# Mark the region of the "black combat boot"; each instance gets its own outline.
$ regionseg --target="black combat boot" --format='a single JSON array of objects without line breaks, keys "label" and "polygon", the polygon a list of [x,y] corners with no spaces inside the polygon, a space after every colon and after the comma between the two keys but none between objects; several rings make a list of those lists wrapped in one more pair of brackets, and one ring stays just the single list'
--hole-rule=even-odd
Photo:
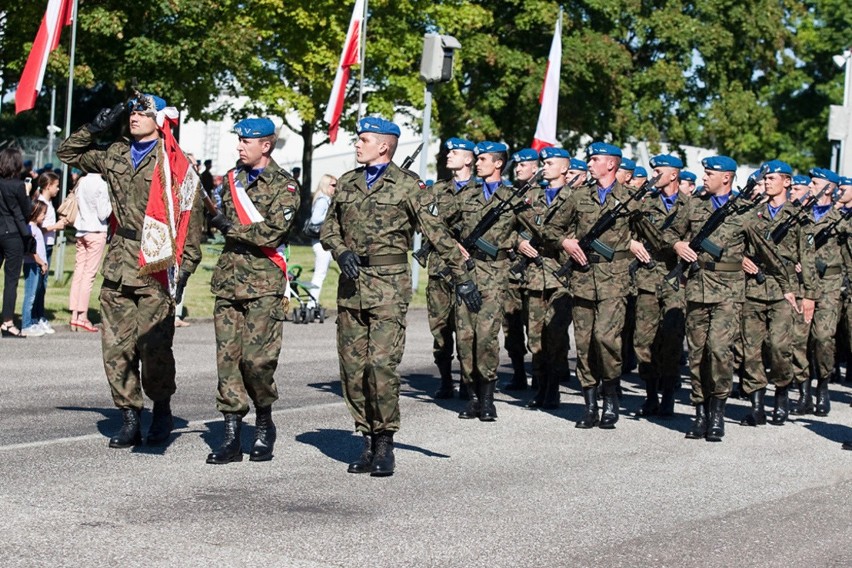
[{"label": "black combat boot", "polygon": [[752,426],[765,425],[766,421],[765,406],[764,401],[766,388],[762,388],[751,393],[748,396],[752,406],[751,412],[742,419],[740,423],[742,425]]},{"label": "black combat boot", "polygon": [[614,429],[619,417],[619,400],[618,393],[619,379],[609,381],[605,381],[602,385],[604,394],[603,401],[603,410],[599,424],[600,429]]},{"label": "black combat boot", "polygon": [[650,377],[646,379],[646,400],[636,413],[636,417],[644,417],[655,416],[660,413],[660,405],[658,397],[658,381],[656,377]]},{"label": "black combat boot", "polygon": [[375,451],[370,472],[371,476],[378,477],[390,476],[394,473],[395,459],[393,451],[394,447],[393,442],[393,432],[384,432],[376,434],[375,441]]},{"label": "black combat boot", "polygon": [[542,409],[554,410],[559,408],[560,401],[559,382],[560,384],[559,377],[557,370],[555,369],[548,369],[543,378],[545,382],[544,396],[543,400]]},{"label": "black combat boot", "polygon": [[842,449],[845,450],[852,450],[852,440],[851,440],[844,442],[842,445]]},{"label": "black combat boot", "polygon": [[796,407],[793,409],[792,414],[801,415],[813,414],[814,408],[811,392],[811,380],[810,378],[798,385],[800,395]]},{"label": "black combat boot", "polygon": [[509,391],[526,390],[528,386],[523,356],[512,356],[511,359],[513,370],[513,375],[511,381],[503,385],[502,389]]},{"label": "black combat boot", "polygon": [[689,431],[686,433],[685,438],[690,439],[702,439],[706,436],[707,430],[707,403],[700,403],[695,406],[696,413],[694,421]]},{"label": "black combat boot", "polygon": [[776,425],[783,425],[786,421],[788,417],[788,386],[776,387],[775,392],[775,406],[772,415],[771,424]]},{"label": "black combat boot", "polygon": [[271,416],[271,406],[256,408],[256,415],[255,438],[249,457],[250,461],[268,461],[272,459],[274,446],[277,436],[277,432]]},{"label": "black combat boot", "polygon": [[589,429],[598,425],[600,421],[598,413],[598,386],[583,387],[583,394],[585,401],[585,412],[581,420],[575,423],[575,428],[585,429]]},{"label": "black combat boot", "polygon": [[719,399],[714,397],[710,401],[707,433],[706,440],[712,442],[720,442],[725,433],[724,422],[724,412],[726,401],[725,399]]},{"label": "black combat boot", "polygon": [[460,400],[469,401],[471,400],[471,394],[468,383],[462,379],[460,382],[458,392],[459,398]]},{"label": "black combat boot", "polygon": [[225,464],[242,461],[243,457],[241,446],[241,433],[242,417],[235,413],[224,413],[224,436],[222,444],[218,449],[208,455],[206,462],[209,464]]},{"label": "black combat boot", "polygon": [[454,388],[451,369],[451,362],[449,361],[437,363],[440,374],[440,388],[434,393],[433,397],[436,399],[452,399],[454,395]]},{"label": "black combat boot", "polygon": [[122,408],[122,414],[123,422],[122,426],[116,434],[112,436],[109,442],[109,447],[114,448],[126,448],[142,444],[142,439],[140,425],[140,410],[131,408]]},{"label": "black combat boot", "polygon": [[152,422],[147,435],[146,443],[151,446],[164,444],[169,438],[174,426],[173,422],[173,418],[170,407],[170,398],[160,401],[155,401],[153,405],[152,418]]},{"label": "black combat boot", "polygon": [[[461,419],[473,419],[479,417],[481,410],[481,405],[477,391],[476,384],[472,382],[471,384],[463,383],[469,396],[467,405],[464,410],[461,411],[458,416]],[[460,391],[460,399],[461,397],[461,389]]]},{"label": "black combat boot", "polygon": [[828,385],[831,377],[825,377],[818,380],[816,387],[816,394],[815,415],[821,417],[828,416],[830,409],[830,399]]},{"label": "black combat boot", "polygon": [[481,396],[481,402],[479,418],[481,421],[490,422],[495,421],[497,417],[496,408],[494,404],[494,396],[496,384],[496,381],[487,381],[482,383],[480,388]]},{"label": "black combat boot", "polygon": [[675,394],[675,387],[665,387],[663,390],[662,398],[659,415],[662,417],[670,417],[674,416]]},{"label": "black combat boot", "polygon": [[374,444],[374,439],[373,434],[363,433],[364,443],[361,455],[359,457],[356,461],[349,464],[347,472],[356,474],[367,473],[371,472],[374,456],[373,446]]}]

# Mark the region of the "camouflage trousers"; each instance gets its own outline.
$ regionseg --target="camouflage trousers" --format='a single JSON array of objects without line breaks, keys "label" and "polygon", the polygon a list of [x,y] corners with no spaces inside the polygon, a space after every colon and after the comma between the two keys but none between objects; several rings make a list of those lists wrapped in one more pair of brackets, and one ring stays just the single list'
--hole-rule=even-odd
[{"label": "camouflage trousers", "polygon": [[712,398],[727,399],[731,391],[733,372],[733,359],[732,346],[741,333],[740,323],[742,304],[731,300],[716,303],[687,302],[686,328],[692,389],[691,401],[694,406]]},{"label": "camouflage trousers", "polygon": [[504,347],[511,358],[523,358],[527,351],[525,341],[524,296],[526,292],[518,283],[510,280],[504,295],[503,322],[502,327],[504,335]]},{"label": "camouflage trousers", "polygon": [[438,366],[451,363],[453,356],[454,341],[453,336],[456,324],[455,319],[456,298],[453,285],[444,278],[430,275],[427,286],[426,295],[429,327],[433,337],[433,355],[434,361]]},{"label": "camouflage trousers", "polygon": [[532,358],[533,377],[554,377],[557,382],[562,379],[567,367],[565,359],[570,348],[570,340],[568,332],[572,319],[571,304],[571,295],[566,288],[543,290],[529,290],[525,299],[527,317],[528,343]]},{"label": "camouflage trousers", "polygon": [[810,330],[810,325],[805,323],[803,314],[792,313],[790,334],[791,336],[791,372],[793,380],[796,384],[800,384],[810,379],[810,364],[808,354],[808,338]]},{"label": "camouflage trousers", "polygon": [[836,346],[835,340],[841,305],[840,289],[842,277],[838,276],[833,276],[822,279],[822,292],[820,297],[817,301],[809,332],[808,347],[811,358],[811,364],[814,368],[817,379],[828,379],[834,371]]},{"label": "camouflage trousers", "polygon": [[217,297],[214,306],[214,324],[216,340],[218,379],[217,410],[224,413],[235,413],[245,417],[249,409],[250,400],[258,407],[270,407],[279,397],[274,379],[282,343],[283,325],[285,317],[284,300],[282,296],[263,296],[257,298],[238,300]]},{"label": "camouflage trousers", "polygon": [[[741,338],[743,349],[744,369],[745,373],[742,379],[743,391],[748,394],[766,387],[770,379],[776,387],[787,387],[793,378],[793,318],[794,312],[791,306],[786,300],[766,301],[747,299],[743,306],[741,322]],[[763,357],[764,349],[768,357],[766,362]],[[770,370],[768,378],[766,371],[767,363]]]},{"label": "camouflage trousers", "polygon": [[337,339],[343,394],[347,406],[355,422],[356,431],[362,433],[398,432],[400,425],[399,395],[400,387],[400,377],[396,369],[404,356],[407,304],[400,303],[361,309],[338,306]]},{"label": "camouflage trousers", "polygon": [[508,280],[508,266],[506,261],[496,261],[484,267],[478,261],[474,273],[474,279],[482,295],[482,309],[476,314],[470,313],[464,305],[458,306],[456,312],[457,343],[463,380],[469,385],[479,381],[491,382],[496,381],[500,350],[499,341],[499,331],[503,320],[504,296]]},{"label": "camouflage trousers", "polygon": [[153,401],[165,400],[173,395],[176,390],[175,377],[175,361],[173,353],[174,321],[175,305],[168,293],[159,285],[139,287],[124,287],[110,281],[105,281],[100,293],[100,307],[103,320],[103,329],[101,335],[104,367],[115,405],[120,408],[142,409],[144,405],[142,390]]},{"label": "camouflage trousers", "polygon": [[686,302],[683,286],[677,292],[667,285],[659,286],[656,293],[640,290],[636,300],[636,319],[634,339],[634,346],[638,363],[639,377],[646,381],[656,380],[660,389],[672,389],[677,387],[680,380],[680,361],[683,350],[683,342],[685,334],[685,312]]},{"label": "camouflage trousers", "polygon": [[622,371],[622,332],[625,320],[626,298],[622,297],[595,301],[579,298],[574,296],[572,310],[577,357],[577,376],[582,387],[589,388],[606,381],[616,380],[620,378]]}]

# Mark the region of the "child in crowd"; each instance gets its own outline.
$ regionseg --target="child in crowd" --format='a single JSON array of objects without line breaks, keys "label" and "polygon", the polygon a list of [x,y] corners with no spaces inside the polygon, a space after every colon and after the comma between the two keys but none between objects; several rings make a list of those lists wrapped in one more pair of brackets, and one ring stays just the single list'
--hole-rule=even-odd
[{"label": "child in crowd", "polygon": [[44,222],[47,212],[47,205],[40,201],[36,201],[33,206],[32,212],[29,219],[29,227],[36,244],[35,252],[25,255],[23,270],[25,283],[22,313],[22,335],[29,337],[36,337],[45,335],[46,331],[34,318],[33,309],[36,297],[40,289],[43,295],[44,277],[49,269],[46,261],[45,240],[41,226]]},{"label": "child in crowd", "polygon": [[[60,190],[60,177],[53,172],[47,170],[38,177],[38,200],[47,206],[45,221],[41,224],[44,234],[45,254],[42,258],[49,268],[57,232],[65,229],[67,223],[64,219],[58,220],[53,202]],[[46,270],[42,275],[43,284],[36,293],[32,311],[33,320],[48,334],[53,334],[55,331],[47,320],[45,310],[45,294],[48,282],[48,274]]]}]

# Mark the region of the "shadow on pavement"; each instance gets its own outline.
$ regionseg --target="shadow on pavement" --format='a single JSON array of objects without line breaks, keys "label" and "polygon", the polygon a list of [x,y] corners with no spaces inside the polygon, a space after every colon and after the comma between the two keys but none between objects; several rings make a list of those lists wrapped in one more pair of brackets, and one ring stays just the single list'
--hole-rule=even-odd
[{"label": "shadow on pavement", "polygon": [[807,429],[828,440],[840,444],[852,440],[852,428],[841,424],[823,422],[815,419],[798,417],[795,421],[804,425]]},{"label": "shadow on pavement", "polygon": [[306,386],[308,386],[322,392],[330,393],[342,398],[342,388],[341,381],[338,379],[333,381],[323,382],[310,383]]},{"label": "shadow on pavement", "polygon": [[[307,432],[295,436],[296,441],[313,446],[329,458],[342,463],[349,463],[357,459],[363,446],[363,440],[362,436],[347,430],[333,429],[321,429]],[[418,452],[428,457],[449,458],[449,455],[439,453],[423,448],[395,441],[394,445],[395,449]]]}]

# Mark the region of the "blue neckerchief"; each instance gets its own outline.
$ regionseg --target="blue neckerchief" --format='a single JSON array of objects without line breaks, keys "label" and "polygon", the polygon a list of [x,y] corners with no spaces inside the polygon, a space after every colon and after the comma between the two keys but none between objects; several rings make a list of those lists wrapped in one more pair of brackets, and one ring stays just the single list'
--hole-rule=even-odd
[{"label": "blue neckerchief", "polygon": [[260,168],[258,169],[253,169],[249,170],[247,169],[245,170],[246,174],[246,178],[247,182],[246,185],[249,186],[259,177],[264,170],[264,168]]},{"label": "blue neckerchief", "polygon": [[678,196],[678,191],[672,195],[668,196],[661,194],[661,198],[664,206],[667,212],[672,208],[677,200]]},{"label": "blue neckerchief", "polygon": [[545,188],[545,193],[546,203],[548,207],[549,207],[562,189],[562,187],[555,187],[557,188],[550,187]]},{"label": "blue neckerchief", "polygon": [[151,152],[156,145],[159,139],[155,139],[147,142],[139,142],[135,141],[131,143],[131,159],[134,170],[137,169],[142,160]]},{"label": "blue neckerchief", "polygon": [[725,205],[729,201],[731,193],[727,193],[729,194],[721,195],[717,196],[717,195],[712,196],[711,199],[713,206],[714,210],[715,210]]},{"label": "blue neckerchief", "polygon": [[827,205],[813,205],[813,213],[815,221],[820,221],[828,212],[832,207],[832,203]]},{"label": "blue neckerchief", "polygon": [[458,192],[469,184],[470,180],[468,179],[469,180],[460,181],[456,180],[454,181],[455,187],[455,192],[458,193]]},{"label": "blue neckerchief", "polygon": [[616,182],[615,181],[607,187],[603,188],[599,186],[597,188],[597,193],[599,202],[602,207],[605,202],[606,198],[612,190]]},{"label": "blue neckerchief", "polygon": [[783,204],[779,205],[780,206],[774,207],[772,206],[767,203],[767,209],[771,219],[774,219],[783,206]]},{"label": "blue neckerchief", "polygon": [[848,215],[850,210],[852,207],[845,207],[845,206],[841,208],[841,213],[845,215]]},{"label": "blue neckerchief", "polygon": [[390,163],[383,163],[377,165],[367,166],[365,169],[365,177],[367,188],[371,189],[373,185],[377,182],[379,178],[385,171]]},{"label": "blue neckerchief", "polygon": [[492,182],[483,182],[483,195],[486,201],[489,201],[498,188],[502,185],[502,182],[500,180]]}]

